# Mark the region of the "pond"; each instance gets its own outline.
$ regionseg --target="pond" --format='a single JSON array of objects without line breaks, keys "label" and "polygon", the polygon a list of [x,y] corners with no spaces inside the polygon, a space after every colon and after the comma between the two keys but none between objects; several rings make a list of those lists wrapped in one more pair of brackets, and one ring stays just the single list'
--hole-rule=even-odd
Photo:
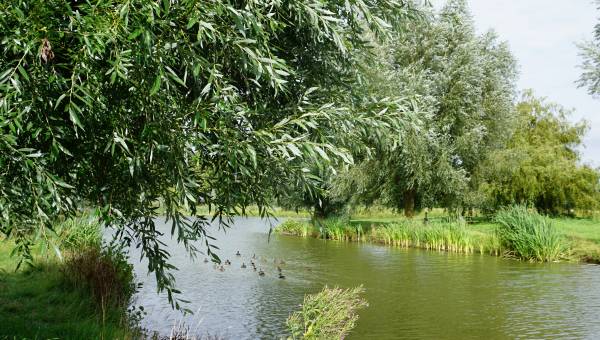
[{"label": "pond", "polygon": [[[135,270],[144,287],[137,296],[136,304],[144,306],[147,314],[143,321],[143,327],[168,335],[175,324],[184,323],[194,334],[213,335],[228,339],[276,339],[285,335],[285,320],[292,311],[297,310],[305,294],[319,292],[324,285],[347,287],[364,285],[369,306],[360,312],[360,320],[348,339],[417,339],[520,338],[600,338],[600,266],[568,263],[534,264],[484,255],[465,255],[396,248],[368,244],[350,243],[277,235],[268,240],[268,223],[258,218],[238,218],[225,233],[214,226],[212,232],[220,249],[218,253],[224,262],[227,258],[233,263],[221,272],[201,257],[193,261],[189,260],[184,250],[168,240],[173,263],[180,269],[175,274],[177,285],[194,314],[186,316],[170,308],[165,297],[157,295],[153,275],[147,275],[145,263],[135,264]],[[261,277],[248,265],[254,253],[258,267],[264,270],[265,275]],[[274,260],[286,262],[281,266],[286,279],[279,279]],[[160,226],[168,234],[169,227],[161,222]],[[241,269],[242,262],[249,266]]]}]

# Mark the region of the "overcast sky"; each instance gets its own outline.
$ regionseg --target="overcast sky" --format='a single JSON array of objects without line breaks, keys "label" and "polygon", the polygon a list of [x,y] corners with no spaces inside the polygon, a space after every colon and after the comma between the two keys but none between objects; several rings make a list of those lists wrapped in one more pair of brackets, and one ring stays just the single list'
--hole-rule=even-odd
[{"label": "overcast sky", "polygon": [[[518,85],[519,90],[532,88],[536,93],[575,111],[571,119],[575,121],[585,119],[590,123],[591,128],[585,139],[586,148],[582,150],[584,163],[600,166],[600,99],[594,99],[588,95],[585,89],[578,89],[574,83],[582,72],[577,68],[581,61],[575,43],[591,39],[594,26],[600,14],[592,0],[469,0],[470,6],[478,31],[482,32],[491,29],[495,30],[502,40],[506,40],[518,61],[520,74]],[[442,0],[432,0],[436,7],[446,2]]]}]

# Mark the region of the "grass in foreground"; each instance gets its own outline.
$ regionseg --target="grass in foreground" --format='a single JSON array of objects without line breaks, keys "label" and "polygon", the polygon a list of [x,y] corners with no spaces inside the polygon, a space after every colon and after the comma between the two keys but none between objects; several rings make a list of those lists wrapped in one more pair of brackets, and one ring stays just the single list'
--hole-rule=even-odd
[{"label": "grass in foreground", "polygon": [[[0,239],[0,339],[132,339],[135,333],[127,313],[127,304],[122,301],[102,303],[98,301],[107,298],[98,296],[99,289],[94,282],[100,275],[95,275],[100,266],[85,268],[77,268],[91,255],[78,248],[76,255],[67,255],[64,262],[53,252],[41,251],[42,247],[37,247],[34,252],[34,267],[24,266],[16,272],[17,259],[9,255],[14,245],[11,241]],[[96,238],[88,232],[76,236],[78,231],[63,229],[66,244],[57,239],[57,243],[73,250],[80,245],[91,245]],[[91,263],[104,261],[98,260]]]}]

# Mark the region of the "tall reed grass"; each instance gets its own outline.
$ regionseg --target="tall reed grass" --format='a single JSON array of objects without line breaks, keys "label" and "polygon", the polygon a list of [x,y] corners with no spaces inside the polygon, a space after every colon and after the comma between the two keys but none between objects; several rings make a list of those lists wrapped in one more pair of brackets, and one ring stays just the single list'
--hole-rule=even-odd
[{"label": "tall reed grass", "polygon": [[318,229],[311,224],[305,221],[296,220],[292,219],[288,219],[275,228],[275,232],[289,235],[305,237],[315,237],[319,235]]},{"label": "tall reed grass", "polygon": [[373,242],[378,242],[397,247],[414,248],[461,253],[473,253],[477,252],[495,254],[500,251],[498,242],[491,237],[483,234],[477,235],[468,231],[466,224],[458,222],[448,223],[433,223],[426,225],[421,224],[417,222],[405,221],[404,222],[396,223],[372,228],[370,238]]},{"label": "tall reed grass", "polygon": [[288,319],[286,324],[291,335],[288,339],[344,339],[347,334],[354,328],[358,317],[357,311],[369,305],[362,297],[364,290],[362,286],[351,289],[331,288],[325,287],[320,293],[305,296],[301,310],[293,313]]},{"label": "tall reed grass", "polygon": [[556,229],[550,219],[535,212],[531,212],[524,206],[515,206],[503,209],[496,214],[495,220],[499,225],[496,230],[496,233],[501,242],[508,250],[507,254],[522,259],[533,261],[547,262],[559,260],[567,255],[568,249],[566,242]]},{"label": "tall reed grass", "polygon": [[320,222],[320,228],[313,226],[307,222],[301,222],[293,220],[288,220],[275,229],[277,232],[290,235],[306,237],[317,237],[340,241],[361,241],[379,243],[397,247],[414,248],[461,253],[486,253],[499,256],[502,252],[502,244],[496,235],[472,232],[464,222],[452,222],[448,223],[436,222],[425,225],[419,221],[405,220],[390,224],[366,226],[361,224],[355,224],[339,219],[330,219]]},{"label": "tall reed grass", "polygon": [[102,241],[101,230],[101,223],[97,217],[92,215],[85,214],[80,216],[67,219],[54,225],[54,230],[57,236],[57,243],[60,248],[67,251],[72,251],[90,248],[95,248],[100,247]]}]

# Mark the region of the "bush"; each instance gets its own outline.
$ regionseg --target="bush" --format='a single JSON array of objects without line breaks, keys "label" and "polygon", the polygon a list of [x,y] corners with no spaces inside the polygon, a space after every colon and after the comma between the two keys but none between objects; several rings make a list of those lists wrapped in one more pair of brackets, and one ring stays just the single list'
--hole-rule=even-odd
[{"label": "bush", "polygon": [[102,248],[98,247],[91,247],[86,249],[82,249],[76,253],[71,253],[65,262],[63,268],[64,277],[68,283],[76,287],[81,287],[89,289],[94,298],[101,308],[112,307],[127,307],[131,298],[137,289],[134,279],[133,268],[120,248],[113,246],[107,246]]},{"label": "bush", "polygon": [[330,288],[326,287],[319,293],[306,296],[302,305],[302,309],[292,314],[287,321],[287,327],[291,334],[290,339],[342,339],[353,329],[358,318],[357,310],[368,306],[366,301],[360,296],[364,293],[364,288],[361,286],[353,289]]},{"label": "bush", "polygon": [[567,247],[564,240],[555,228],[549,218],[541,215],[536,212],[531,212],[524,206],[513,206],[499,211],[496,215],[495,220],[499,225],[495,231],[503,246],[509,249],[509,255],[528,260],[545,262],[558,260],[566,255]]}]

